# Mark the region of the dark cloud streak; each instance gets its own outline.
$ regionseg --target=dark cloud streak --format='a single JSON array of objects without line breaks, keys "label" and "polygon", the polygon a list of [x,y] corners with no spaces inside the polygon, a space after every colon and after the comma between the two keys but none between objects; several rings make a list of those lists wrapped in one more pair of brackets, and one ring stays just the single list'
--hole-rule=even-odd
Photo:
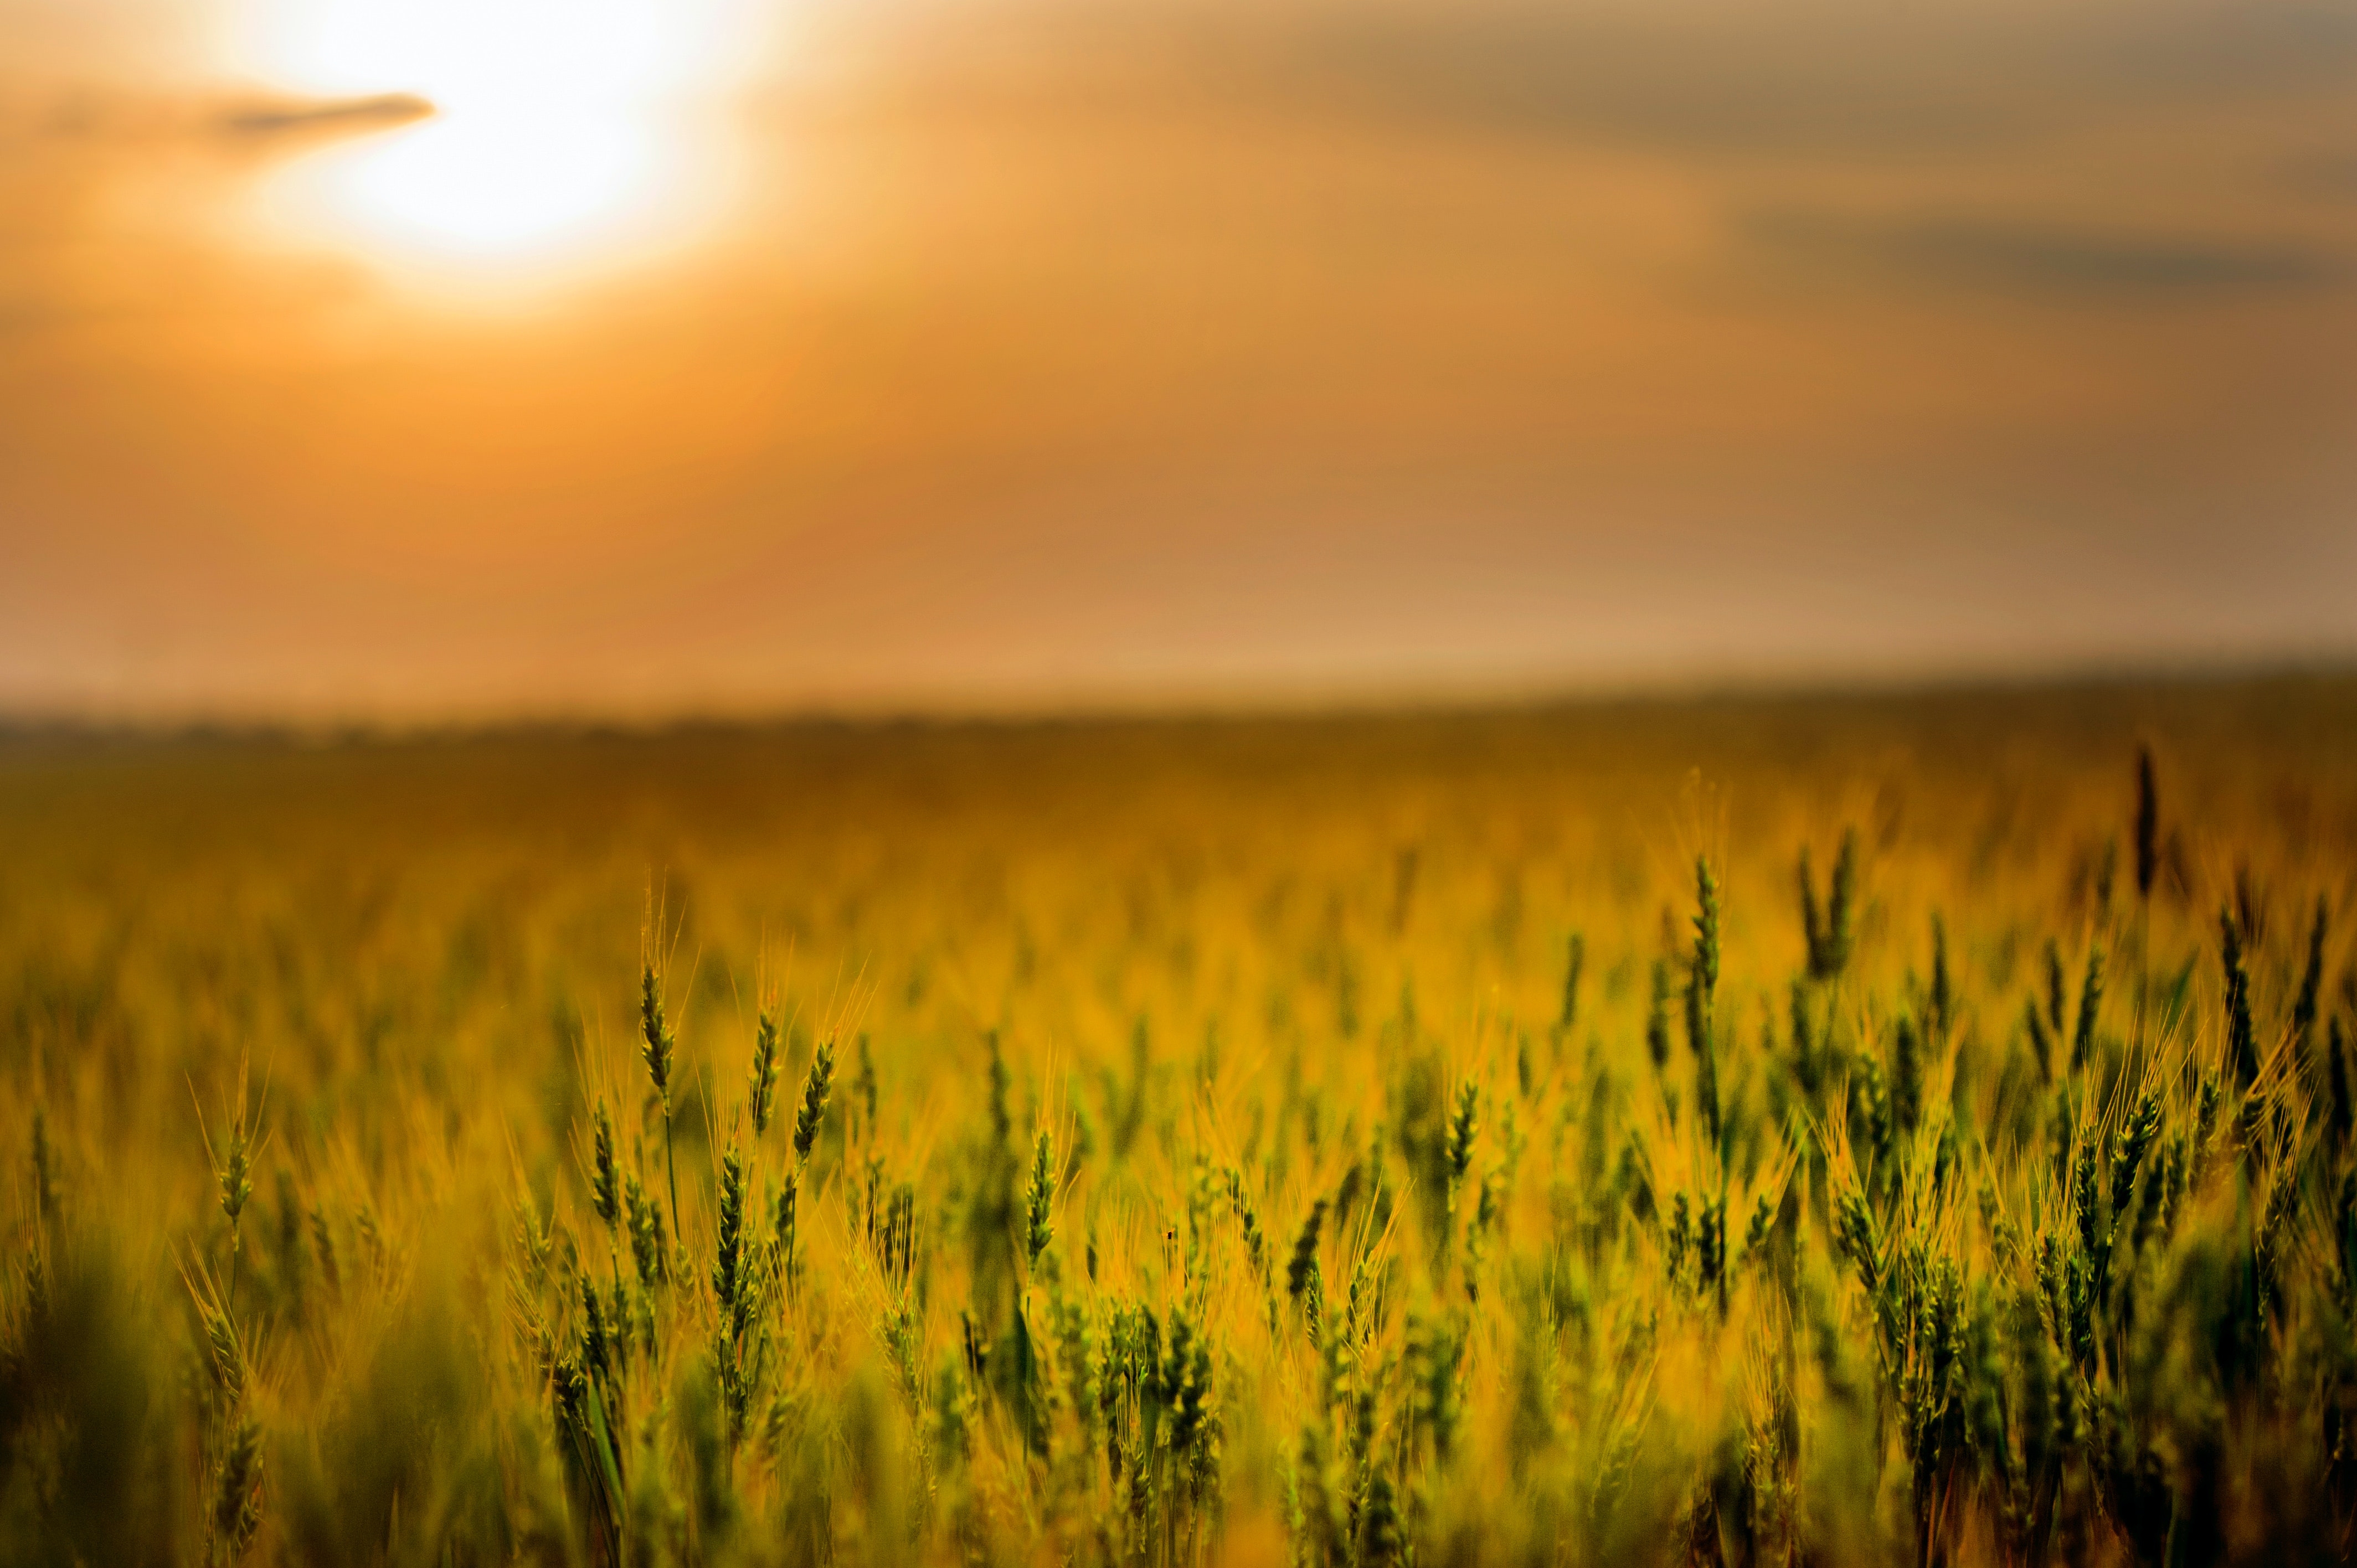
[{"label": "dark cloud streak", "polygon": [[1696,154],[1832,153],[1867,159],[2018,143],[2142,105],[2176,106],[2357,93],[2357,12],[2298,1],[2237,7],[2149,7],[2094,15],[2059,7],[2050,15],[1857,11],[1835,26],[1770,12],[1641,17],[1477,2],[1459,8],[1382,8],[1307,16],[1280,6],[1245,16],[1146,17],[1133,37],[1093,37],[1082,47],[1118,51],[1151,46],[1211,94],[1307,110]]},{"label": "dark cloud streak", "polygon": [[2357,258],[2319,245],[2076,230],[2032,220],[1962,217],[1867,218],[1790,209],[1756,211],[1744,219],[1738,231],[1754,247],[1837,274],[1882,269],[1921,282],[2066,298],[2079,304],[2109,299],[2129,304],[2147,304],[2155,296],[2228,295],[2330,287],[2357,280]]},{"label": "dark cloud streak", "polygon": [[265,138],[294,134],[361,134],[410,124],[431,116],[436,112],[431,102],[414,94],[397,93],[350,99],[253,105],[223,112],[217,124],[221,131],[239,137]]},{"label": "dark cloud streak", "polygon": [[438,112],[431,101],[412,93],[391,93],[329,99],[223,98],[189,94],[186,91],[40,88],[0,75],[0,149],[13,145],[21,157],[27,146],[42,143],[92,146],[140,146],[176,142],[217,142],[241,147],[261,147],[282,142],[304,142],[376,134],[430,118]]}]

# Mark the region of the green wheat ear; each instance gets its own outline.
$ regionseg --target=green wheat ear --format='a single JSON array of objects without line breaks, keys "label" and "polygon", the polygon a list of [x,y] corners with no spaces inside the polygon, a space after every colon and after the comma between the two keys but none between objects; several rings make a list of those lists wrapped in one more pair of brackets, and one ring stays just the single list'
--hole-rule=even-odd
[{"label": "green wheat ear", "polygon": [[1318,1248],[1323,1223],[1329,1206],[1328,1199],[1321,1197],[1313,1205],[1294,1244],[1286,1273],[1288,1296],[1301,1309],[1314,1343],[1318,1336],[1320,1312]]},{"label": "green wheat ear", "polygon": [[1954,1004],[1953,985],[1949,963],[1945,920],[1936,910],[1932,917],[1932,958],[1929,996],[1930,1027],[1934,1041],[1947,1039],[1952,1026]]},{"label": "green wheat ear", "polygon": [[[219,1204],[230,1225],[231,1272],[226,1309],[234,1310],[242,1256],[242,1213],[253,1196],[252,1171],[253,1144],[247,1101],[246,1065],[242,1059],[239,1068],[235,1105],[225,1139],[225,1152],[216,1155],[202,1112],[201,1101],[197,1105],[200,1131],[210,1161],[213,1161]],[[193,1083],[189,1083],[191,1097],[196,1097]]]},{"label": "green wheat ear", "polygon": [[1005,1151],[1010,1144],[1012,1122],[1007,1103],[1012,1080],[1005,1061],[997,1030],[986,1031],[985,1039],[989,1055],[988,1070],[988,1102],[995,1148]]},{"label": "green wheat ear", "polygon": [[341,1289],[340,1262],[333,1227],[323,1202],[315,1200],[308,1212],[307,1219],[312,1252],[317,1264],[320,1278],[331,1296]]},{"label": "green wheat ear", "polygon": [[640,1004],[641,1054],[660,1105],[664,1132],[666,1174],[670,1190],[673,1232],[679,1233],[677,1187],[672,1127],[672,1101],[670,1087],[677,1040],[667,1023],[659,977],[651,956],[643,960]]},{"label": "green wheat ear", "polygon": [[2158,817],[2154,762],[2149,746],[2139,746],[2137,761],[2137,804],[2135,826],[2136,886],[2140,899],[2148,900],[2156,879],[2158,865]]},{"label": "green wheat ear", "polygon": [[1713,1036],[1715,1000],[1720,965],[1720,915],[1717,883],[1706,858],[1697,857],[1695,865],[1697,910],[1693,919],[1695,937],[1685,994],[1685,1023],[1688,1044],[1696,1062],[1695,1087],[1696,1106],[1705,1137],[1715,1145],[1721,1133],[1720,1106],[1716,1049]]},{"label": "green wheat ear", "polygon": [[748,1108],[756,1137],[765,1133],[771,1118],[777,1079],[779,1028],[773,1013],[765,1006],[759,1015],[755,1048],[749,1074]]},{"label": "green wheat ear", "polygon": [[57,1212],[58,1199],[58,1166],[56,1154],[48,1135],[45,1109],[37,1105],[34,1111],[31,1133],[31,1157],[37,1226],[46,1229]]},{"label": "green wheat ear", "polygon": [[1695,934],[1692,970],[1706,1004],[1717,985],[1720,961],[1720,916],[1717,882],[1706,858],[1697,857],[1695,864],[1697,910],[1693,921]]},{"label": "green wheat ear", "polygon": [[1576,932],[1568,938],[1566,971],[1557,1030],[1567,1036],[1573,1030],[1578,1015],[1579,992],[1585,959],[1584,936]]},{"label": "green wheat ear", "polygon": [[805,1081],[804,1090],[792,1136],[792,1148],[798,1164],[807,1161],[816,1142],[827,1107],[834,1067],[834,1050],[832,1039],[821,1042],[816,1048]]},{"label": "green wheat ear", "polygon": [[782,1186],[773,1196],[771,1209],[771,1251],[778,1277],[791,1289],[796,1278],[795,1251],[801,1171],[797,1168],[788,1171]]},{"label": "green wheat ear", "polygon": [[2044,955],[2046,987],[2046,1015],[2049,1027],[2058,1038],[2065,1028],[2068,984],[2061,950],[2058,942],[2050,938],[2045,945]]},{"label": "green wheat ear", "polygon": [[866,1134],[872,1141],[877,1126],[878,1082],[871,1050],[869,1035],[864,1030],[857,1035],[856,1044],[858,1067],[854,1081],[854,1095],[863,1113]]},{"label": "green wheat ear", "polygon": [[668,1245],[660,1211],[635,1174],[625,1177],[623,1195],[634,1262],[641,1287],[651,1290],[666,1283],[669,1277]]},{"label": "green wheat ear", "polygon": [[1890,1088],[1895,1131],[1901,1138],[1912,1135],[1922,1122],[1925,1071],[1922,1046],[1916,1025],[1911,1018],[1902,1015],[1897,1023],[1893,1046],[1893,1061]]},{"label": "green wheat ear", "polygon": [[1044,1130],[1038,1134],[1026,1203],[1026,1243],[1028,1262],[1035,1267],[1052,1239],[1051,1206],[1054,1188],[1052,1145],[1049,1134]]},{"label": "green wheat ear", "polygon": [[640,1005],[641,1058],[649,1073],[652,1088],[668,1108],[670,1082],[677,1042],[667,1022],[659,977],[651,960],[642,964]]},{"label": "green wheat ear", "polygon": [[1799,860],[1798,885],[1809,979],[1823,984],[1840,978],[1851,959],[1858,852],[1855,829],[1845,831],[1822,912],[1817,898],[1809,853],[1804,845]]},{"label": "green wheat ear", "polygon": [[2118,1139],[2114,1154],[2110,1194],[2112,1213],[2116,1217],[2125,1213],[2137,1176],[2146,1157],[2158,1137],[2162,1120],[2161,1100],[2158,1090],[2148,1087],[2141,1094],[2127,1126]]},{"label": "green wheat ear", "polygon": [[2101,944],[2090,948],[2083,981],[2073,1043],[2072,1068],[2074,1074],[2083,1071],[2095,1041],[2096,1024],[2104,993],[2105,956]]},{"label": "green wheat ear", "polygon": [[2250,980],[2244,959],[2242,929],[2232,909],[2222,909],[2219,918],[2228,1030],[2228,1058],[2239,1087],[2247,1089],[2257,1077],[2259,1067],[2250,992]]},{"label": "green wheat ear", "polygon": [[601,1096],[593,1109],[593,1159],[591,1187],[593,1210],[610,1233],[616,1230],[621,1217],[619,1176],[615,1153],[613,1128],[606,1103]]},{"label": "green wheat ear", "polygon": [[1479,1092],[1476,1085],[1469,1079],[1459,1086],[1456,1108],[1449,1123],[1445,1147],[1446,1173],[1451,1191],[1462,1184],[1470,1166],[1475,1141],[1479,1129],[1478,1103]]},{"label": "green wheat ear", "polygon": [[2025,1022],[2040,1084],[2050,1084],[2052,1079],[2052,1052],[2053,1037],[2039,1004],[2034,997],[2027,1004]]},{"label": "green wheat ear", "polygon": [[1651,972],[1651,990],[1645,1033],[1649,1055],[1657,1072],[1666,1072],[1671,1056],[1668,1009],[1672,991],[1668,962],[1657,958],[1652,963]]},{"label": "green wheat ear", "polygon": [[2336,1014],[2330,1021],[2327,1035],[2327,1061],[2330,1114],[2328,1125],[2335,1152],[2346,1146],[2353,1123],[2357,1123],[2357,1094],[2352,1091],[2348,1057],[2349,1049],[2341,1016]]},{"label": "green wheat ear", "polygon": [[2318,896],[2310,930],[2306,961],[2291,1016],[2291,1033],[2296,1043],[2305,1051],[2318,1016],[2325,961],[2325,950],[2329,931],[2329,905],[2324,896]]},{"label": "green wheat ear", "polygon": [[738,1152],[733,1142],[724,1151],[719,1166],[718,1220],[715,1260],[711,1278],[714,1294],[732,1338],[741,1338],[743,1328],[740,1309],[746,1300],[747,1274],[744,1244],[746,1176]]},{"label": "green wheat ear", "polygon": [[217,1469],[213,1502],[209,1520],[216,1561],[233,1563],[242,1557],[261,1525],[264,1497],[262,1428],[250,1415],[239,1419]]}]

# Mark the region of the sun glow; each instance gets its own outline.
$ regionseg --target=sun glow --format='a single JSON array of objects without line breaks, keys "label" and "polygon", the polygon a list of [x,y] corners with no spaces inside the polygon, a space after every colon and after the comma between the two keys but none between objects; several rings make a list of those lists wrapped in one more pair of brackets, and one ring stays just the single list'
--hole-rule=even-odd
[{"label": "sun glow", "polygon": [[280,224],[343,241],[381,260],[470,274],[544,277],[554,264],[584,263],[674,237],[710,204],[718,156],[696,119],[749,53],[749,6],[737,0],[264,0],[249,11],[239,52],[252,70],[287,91],[324,94],[404,91],[433,102],[434,117],[398,131],[338,145],[288,165],[263,193],[270,215]]}]

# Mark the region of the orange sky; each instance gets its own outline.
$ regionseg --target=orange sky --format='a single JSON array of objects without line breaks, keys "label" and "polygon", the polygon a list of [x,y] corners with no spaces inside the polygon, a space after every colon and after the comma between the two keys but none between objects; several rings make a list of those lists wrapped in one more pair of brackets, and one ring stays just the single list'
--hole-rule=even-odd
[{"label": "orange sky", "polygon": [[2301,0],[1752,5],[1722,0],[1536,5],[1494,0],[768,3],[764,0],[0,0],[0,712],[318,717],[988,705],[1531,690],[1659,680],[1845,677],[2357,652],[2357,12]]}]

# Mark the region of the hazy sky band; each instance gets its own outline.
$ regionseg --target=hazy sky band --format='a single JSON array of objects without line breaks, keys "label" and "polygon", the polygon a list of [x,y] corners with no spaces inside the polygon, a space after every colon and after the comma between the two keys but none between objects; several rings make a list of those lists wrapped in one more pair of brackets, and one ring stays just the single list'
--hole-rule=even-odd
[{"label": "hazy sky band", "polygon": [[[0,316],[0,705],[20,710],[410,713],[1050,702],[1493,688],[2357,654],[2357,16],[2330,5],[1799,6],[875,5],[748,15],[759,48],[660,83],[679,162],[652,166],[651,217],[508,271],[257,218],[256,192],[419,132],[408,81],[351,81],[340,96],[223,55],[220,12],[19,2],[1,13]],[[511,107],[525,137],[598,151],[605,100]]]}]

